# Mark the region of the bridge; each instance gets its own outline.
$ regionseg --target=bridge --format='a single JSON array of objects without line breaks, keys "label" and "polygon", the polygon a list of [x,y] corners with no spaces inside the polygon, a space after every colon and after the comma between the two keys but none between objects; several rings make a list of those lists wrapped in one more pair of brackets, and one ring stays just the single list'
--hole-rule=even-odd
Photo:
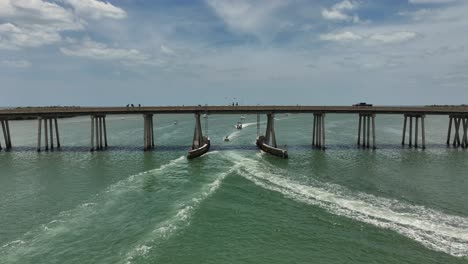
[{"label": "bridge", "polygon": [[[44,133],[44,149],[48,151],[61,146],[58,125],[58,118],[74,116],[90,116],[90,151],[103,150],[108,146],[107,138],[106,115],[127,115],[142,114],[144,123],[144,151],[154,149],[153,114],[195,114],[195,127],[192,150],[196,150],[205,146],[209,146],[209,140],[204,136],[200,123],[200,114],[257,114],[257,145],[263,150],[271,154],[287,158],[287,150],[277,149],[274,121],[274,114],[279,113],[309,113],[313,115],[312,146],[317,149],[325,150],[325,115],[330,114],[353,114],[358,116],[357,147],[376,149],[375,120],[377,114],[403,115],[402,145],[406,145],[406,139],[408,135],[408,146],[426,148],[424,122],[426,115],[443,115],[449,117],[446,144],[455,147],[468,148],[468,106],[307,106],[303,105],[283,106],[266,105],[246,106],[172,106],[118,107],[33,107],[0,109],[0,120],[2,127],[5,149],[12,150],[11,135],[9,121],[20,119],[38,119],[37,151],[41,151],[42,130]],[[263,136],[260,132],[260,115],[267,115],[267,126]],[[418,144],[421,137],[421,145]],[[0,141],[0,151],[2,146]]]}]

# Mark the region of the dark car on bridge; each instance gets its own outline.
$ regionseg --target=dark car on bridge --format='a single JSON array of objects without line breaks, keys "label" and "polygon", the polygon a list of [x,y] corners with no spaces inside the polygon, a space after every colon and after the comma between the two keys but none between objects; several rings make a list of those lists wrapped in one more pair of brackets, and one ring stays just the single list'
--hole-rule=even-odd
[{"label": "dark car on bridge", "polygon": [[361,103],[353,104],[353,106],[366,106],[370,107],[374,105],[370,104],[369,104],[365,102],[359,102]]}]

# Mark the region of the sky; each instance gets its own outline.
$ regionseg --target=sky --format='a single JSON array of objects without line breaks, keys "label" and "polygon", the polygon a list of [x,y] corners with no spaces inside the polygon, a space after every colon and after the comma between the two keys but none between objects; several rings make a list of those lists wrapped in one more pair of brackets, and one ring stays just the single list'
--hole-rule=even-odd
[{"label": "sky", "polygon": [[348,105],[358,102],[366,102],[384,105],[468,104],[468,0],[462,0],[190,0],[0,0],[0,106],[44,106],[53,105],[118,106],[130,103],[146,105],[223,105],[235,102],[245,105]]}]

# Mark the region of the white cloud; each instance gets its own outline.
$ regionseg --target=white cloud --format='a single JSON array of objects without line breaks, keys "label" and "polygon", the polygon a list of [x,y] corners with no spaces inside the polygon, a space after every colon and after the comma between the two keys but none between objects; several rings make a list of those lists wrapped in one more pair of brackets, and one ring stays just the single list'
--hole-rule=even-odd
[{"label": "white cloud", "polygon": [[369,40],[388,44],[393,43],[399,43],[408,41],[417,37],[417,34],[414,32],[402,31],[400,32],[395,32],[384,34],[373,34],[368,37]]},{"label": "white cloud", "polygon": [[73,7],[78,14],[85,17],[89,17],[93,19],[109,18],[114,19],[122,19],[127,17],[126,12],[122,9],[113,5],[107,1],[105,2],[97,0],[64,0],[68,3]]},{"label": "white cloud", "polygon": [[3,60],[1,61],[0,62],[0,66],[4,67],[13,68],[28,68],[32,66],[32,63],[26,60]]},{"label": "white cloud", "polygon": [[347,31],[348,32],[336,33],[332,33],[319,35],[321,40],[330,41],[334,41],[338,42],[345,41],[350,41],[361,40],[362,38],[361,36],[351,32]]},{"label": "white cloud", "polygon": [[118,19],[126,17],[125,11],[107,2],[103,2],[96,0],[58,0],[54,1],[36,0],[0,0],[0,21],[5,21],[0,26],[0,49],[16,49],[32,47],[38,47],[44,45],[56,43],[61,41],[63,31],[80,31],[84,30],[87,23],[83,18],[89,18],[93,19],[108,18]]},{"label": "white cloud", "polygon": [[0,0],[0,17],[12,23],[27,25],[35,24],[46,26],[48,26],[57,30],[79,30],[83,29],[82,21],[75,17],[71,11],[54,3],[47,2],[40,0]]},{"label": "white cloud", "polygon": [[357,14],[351,15],[347,14],[347,11],[349,11],[353,10],[357,8],[357,4],[348,0],[344,0],[344,1],[338,3],[334,5],[329,9],[323,9],[322,12],[322,17],[328,20],[337,21],[351,21],[356,23],[360,21],[359,16],[355,15]]},{"label": "white cloud", "polygon": [[226,0],[205,0],[205,1],[225,23],[230,28],[235,31],[239,31],[243,33],[250,33],[257,34],[266,27],[272,27],[272,21],[274,21],[273,15],[279,8],[288,4],[288,1],[284,0],[259,0],[255,1],[243,0],[234,1]]},{"label": "white cloud", "polygon": [[410,12],[403,11],[398,13],[400,16],[410,17],[412,20],[417,21],[421,21],[434,16],[434,10],[428,9],[421,9],[419,10],[418,10]]},{"label": "white cloud", "polygon": [[368,44],[378,43],[383,44],[395,44],[405,42],[415,38],[419,35],[415,32],[403,31],[387,33],[375,33],[366,35],[362,35],[348,31],[344,32],[336,33],[323,34],[319,36],[320,40],[328,41],[341,42],[358,41],[362,41]]},{"label": "white cloud", "polygon": [[52,30],[46,27],[38,25],[34,25],[22,27],[19,27],[10,23],[6,23],[4,24],[0,24],[0,49],[17,49],[27,47],[36,47],[48,44],[59,42],[61,38],[57,31]]},{"label": "white cloud", "polygon": [[103,43],[96,42],[89,39],[85,39],[79,43],[67,48],[63,47],[59,50],[64,54],[68,56],[72,56],[81,57],[98,60],[119,61],[123,63],[130,64],[137,64],[158,65],[157,61],[152,59],[149,55],[143,53],[138,50],[134,49],[126,49],[109,47],[109,46]]},{"label": "white cloud", "polygon": [[160,48],[162,53],[168,55],[173,55],[176,53],[173,50],[168,47],[164,45],[160,45],[162,46]]}]

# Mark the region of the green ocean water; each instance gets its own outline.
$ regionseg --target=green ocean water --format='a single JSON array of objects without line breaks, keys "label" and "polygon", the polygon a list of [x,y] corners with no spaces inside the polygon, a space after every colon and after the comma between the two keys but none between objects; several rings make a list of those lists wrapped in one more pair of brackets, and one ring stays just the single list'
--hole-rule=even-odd
[{"label": "green ocean water", "polygon": [[[90,153],[90,118],[84,117],[59,120],[62,151],[36,153],[37,121],[16,121],[10,123],[14,150],[0,153],[0,263],[468,263],[468,154],[467,150],[447,148],[445,144],[448,117],[430,116],[426,118],[427,150],[403,148],[401,144],[402,116],[378,115],[376,119],[377,151],[356,149],[357,131],[357,115],[326,115],[326,151],[311,150],[312,115],[276,115],[277,142],[288,148],[290,159],[284,160],[259,152],[254,145],[256,134],[255,115],[246,115],[244,130],[237,131],[234,126],[239,119],[237,115],[209,115],[208,131],[212,144],[212,152],[190,162],[185,157],[193,136],[194,120],[193,115],[154,115],[156,150],[143,153],[143,116],[107,116],[109,150]],[[225,135],[230,135],[231,142],[223,142]]]}]

